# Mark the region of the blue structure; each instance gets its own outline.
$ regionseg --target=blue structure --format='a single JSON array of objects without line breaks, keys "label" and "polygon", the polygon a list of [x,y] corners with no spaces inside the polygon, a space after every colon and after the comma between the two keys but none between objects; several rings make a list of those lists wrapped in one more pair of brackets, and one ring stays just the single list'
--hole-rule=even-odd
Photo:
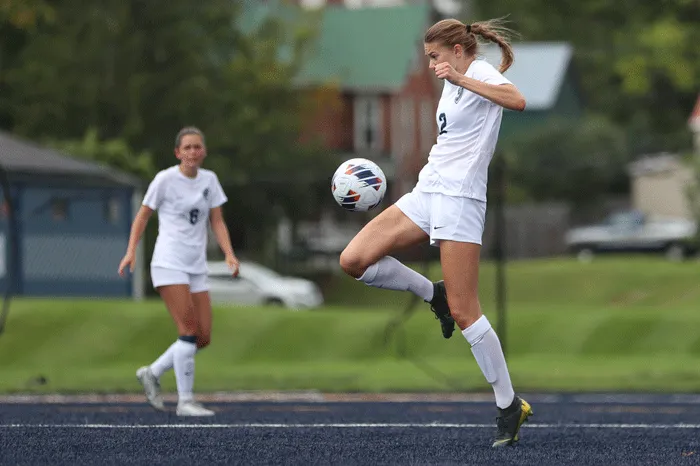
[{"label": "blue structure", "polygon": [[0,289],[4,291],[12,283],[15,295],[33,296],[124,297],[143,297],[143,277],[138,273],[128,278],[117,276],[118,264],[126,249],[135,206],[141,199],[142,184],[139,179],[96,163],[70,158],[62,154],[19,139],[0,131],[0,163],[8,175],[15,211],[14,234],[16,239],[14,264],[9,259],[12,255],[7,209],[0,210]]}]

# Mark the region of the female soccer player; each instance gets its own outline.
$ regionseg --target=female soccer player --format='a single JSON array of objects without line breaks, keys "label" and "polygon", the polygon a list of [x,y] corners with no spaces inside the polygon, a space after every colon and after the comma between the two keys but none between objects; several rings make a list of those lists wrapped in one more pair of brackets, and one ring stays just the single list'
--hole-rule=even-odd
[{"label": "female soccer player", "polygon": [[[436,77],[445,81],[436,114],[438,135],[413,191],[406,194],[367,224],[349,244],[340,256],[340,265],[345,272],[370,286],[413,292],[431,305],[431,309],[440,320],[444,337],[449,338],[457,323],[487,381],[492,385],[498,410],[497,429],[494,447],[509,445],[518,440],[519,427],[532,413],[530,404],[515,395],[499,339],[481,310],[478,295],[478,270],[486,207],[487,174],[499,133],[503,108],[519,111],[524,110],[526,103],[518,89],[502,75],[513,63],[513,51],[496,19],[466,25],[454,19],[445,19],[431,26],[424,35],[424,50]],[[444,281],[434,283],[388,255],[395,250],[427,241],[439,248]],[[499,70],[477,57],[477,36],[498,44],[503,55]]]},{"label": "female soccer player", "polygon": [[178,393],[177,416],[209,416],[215,413],[194,401],[193,394],[195,353],[210,343],[212,315],[207,279],[206,249],[208,220],[234,277],[238,274],[239,262],[233,251],[228,230],[223,218],[221,207],[227,199],[215,173],[200,167],[206,155],[204,136],[196,127],[185,127],[177,135],[175,141],[175,155],[181,163],[158,173],[148,187],[142,205],[133,222],[127,251],[119,266],[119,274],[123,276],[127,267],[133,272],[137,245],[153,212],[158,211],[159,229],[151,263],[151,277],[154,288],[159,292],[177,327],[180,336],[152,365],[138,368],[136,375],[144,389],[148,402],[159,411],[164,409],[159,380],[164,372],[174,367]]}]

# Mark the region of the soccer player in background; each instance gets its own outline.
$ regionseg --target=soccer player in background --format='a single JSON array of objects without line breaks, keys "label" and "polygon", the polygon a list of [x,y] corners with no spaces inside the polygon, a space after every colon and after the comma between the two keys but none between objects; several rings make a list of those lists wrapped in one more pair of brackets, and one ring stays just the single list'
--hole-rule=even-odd
[{"label": "soccer player in background", "polygon": [[181,163],[159,172],[151,182],[144,197],[142,205],[133,222],[126,254],[119,265],[118,273],[123,276],[127,267],[133,272],[136,260],[135,255],[137,245],[153,212],[158,211],[158,234],[150,266],[152,283],[162,298],[177,327],[179,337],[156,361],[137,370],[136,375],[142,385],[149,403],[158,410],[164,410],[159,381],[163,373],[174,367],[178,393],[177,416],[209,416],[215,413],[195,401],[193,396],[195,353],[210,344],[212,321],[211,303],[208,289],[206,256],[207,222],[211,221],[211,226],[233,276],[238,274],[239,262],[233,251],[228,230],[223,218],[221,206],[228,200],[215,173],[200,167],[206,156],[204,135],[196,127],[186,127],[179,131],[175,140],[175,155]]},{"label": "soccer player in background", "polygon": [[[498,410],[497,431],[493,447],[511,445],[517,441],[520,427],[532,413],[530,405],[515,394],[499,339],[481,310],[478,294],[478,277],[480,254],[485,218],[488,167],[496,147],[504,108],[519,111],[524,110],[526,103],[518,88],[502,75],[514,61],[513,51],[497,19],[466,25],[454,18],[437,22],[427,30],[424,37],[424,51],[437,78],[444,80],[444,87],[436,112],[438,135],[414,189],[369,222],[353,239],[341,254],[340,265],[345,272],[368,285],[380,288],[413,292],[431,305],[431,309],[440,320],[444,337],[449,339],[457,323],[487,381],[492,385]],[[434,283],[389,255],[399,249],[428,241],[439,249],[444,282]],[[478,47],[477,36],[500,45],[502,60],[498,70],[485,61],[477,59]]]}]

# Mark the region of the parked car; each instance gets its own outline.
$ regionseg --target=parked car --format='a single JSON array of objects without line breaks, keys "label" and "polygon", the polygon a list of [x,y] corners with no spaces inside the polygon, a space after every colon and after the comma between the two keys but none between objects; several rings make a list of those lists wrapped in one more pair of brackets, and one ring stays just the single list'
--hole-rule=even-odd
[{"label": "parked car", "polygon": [[610,216],[601,224],[574,228],[566,233],[565,240],[568,250],[573,253],[577,254],[580,259],[590,258],[595,252],[648,252],[665,253],[669,259],[680,260],[696,251],[694,240],[697,228],[696,222],[680,218],[648,218],[640,211],[625,211],[616,213]]},{"label": "parked car", "polygon": [[240,262],[239,276],[234,278],[225,262],[208,262],[210,294],[213,303],[244,305],[278,305],[297,310],[317,307],[323,304],[323,297],[319,287],[312,281],[300,278],[283,276],[272,270],[257,263],[245,261]]}]

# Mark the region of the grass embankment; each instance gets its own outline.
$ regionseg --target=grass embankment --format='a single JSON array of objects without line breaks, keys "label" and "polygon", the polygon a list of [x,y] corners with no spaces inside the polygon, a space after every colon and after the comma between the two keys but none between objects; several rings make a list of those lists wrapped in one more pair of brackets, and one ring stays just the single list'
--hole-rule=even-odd
[{"label": "grass embankment", "polygon": [[[600,391],[604,390],[673,391],[700,391],[700,263],[672,263],[656,258],[605,258],[586,264],[567,259],[517,262],[508,265],[508,317],[507,340],[508,364],[518,391]],[[389,342],[385,344],[385,332],[409,302],[409,295],[374,289],[340,276],[327,292],[328,306],[314,311],[292,312],[277,308],[215,308],[212,345],[198,355],[196,391],[276,389],[338,391],[444,391],[488,389],[464,339],[458,332],[449,340],[442,339],[438,324],[422,303]],[[175,330],[160,301],[45,300],[19,299],[13,303],[5,334],[0,337],[0,392],[133,392],[139,389],[134,377],[135,368],[156,358],[175,338]],[[486,263],[482,269],[481,294],[483,309],[495,327],[497,323],[494,306],[494,265]],[[165,391],[175,390],[171,372],[162,380]],[[433,267],[431,277],[439,277],[439,268]],[[36,382],[41,375],[48,381],[44,385]]]}]

